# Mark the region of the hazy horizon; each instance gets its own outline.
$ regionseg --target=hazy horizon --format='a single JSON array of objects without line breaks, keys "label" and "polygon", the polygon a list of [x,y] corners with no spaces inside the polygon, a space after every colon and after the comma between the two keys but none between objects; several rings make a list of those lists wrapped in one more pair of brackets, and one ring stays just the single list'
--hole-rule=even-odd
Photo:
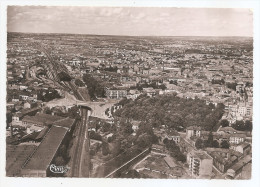
[{"label": "hazy horizon", "polygon": [[105,34],[101,35],[103,34],[88,34],[72,33],[49,33],[45,32],[47,33],[41,32],[43,33],[38,32],[40,33],[32,32],[17,32],[7,31],[7,33],[11,33],[28,34],[52,34],[59,35],[57,34],[64,35],[78,35],[101,36],[112,36],[129,37],[206,37],[223,38],[230,38],[234,37],[249,38],[253,38],[253,36],[194,36],[196,35],[192,36],[180,36],[182,35],[176,36],[178,35],[174,36],[168,36],[164,35],[166,36],[152,35],[144,35],[146,36],[139,35],[141,36],[137,35],[114,35],[110,34],[112,35]]},{"label": "hazy horizon", "polygon": [[143,7],[81,7],[69,6],[71,7],[61,6],[8,6],[7,13],[7,32],[39,33],[56,33],[102,35],[129,36],[199,36],[226,37],[230,36],[249,37],[253,37],[253,14],[250,9],[236,8],[193,8],[155,7],[151,8]]}]

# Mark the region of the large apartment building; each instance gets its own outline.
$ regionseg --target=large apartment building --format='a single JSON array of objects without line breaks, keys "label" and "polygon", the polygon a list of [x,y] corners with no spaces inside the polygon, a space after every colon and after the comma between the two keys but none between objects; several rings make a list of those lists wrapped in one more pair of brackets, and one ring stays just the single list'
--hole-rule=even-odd
[{"label": "large apartment building", "polygon": [[189,171],[190,171],[192,176],[196,178],[210,178],[212,173],[213,161],[212,157],[208,155],[205,151],[194,151],[196,150],[189,152],[187,155],[187,161],[189,165]]}]

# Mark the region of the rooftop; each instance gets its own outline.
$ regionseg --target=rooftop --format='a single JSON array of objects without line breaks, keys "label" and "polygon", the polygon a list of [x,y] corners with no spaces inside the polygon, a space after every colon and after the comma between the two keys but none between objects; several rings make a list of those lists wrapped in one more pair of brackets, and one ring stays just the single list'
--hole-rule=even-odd
[{"label": "rooftop", "polygon": [[31,157],[25,165],[23,169],[40,170],[46,170],[53,159],[63,139],[67,132],[67,129],[60,127],[52,126],[47,134]]},{"label": "rooftop", "polygon": [[[46,114],[40,113],[39,113],[34,116],[25,116],[22,121],[24,121],[38,124],[42,125],[46,125],[53,124],[55,122],[64,121],[62,122],[67,122],[66,118],[59,116]],[[66,125],[68,124],[66,123],[65,123]]]},{"label": "rooftop", "polygon": [[73,124],[75,120],[76,119],[72,119],[68,117],[63,119],[62,119],[54,122],[53,125],[61,127],[64,127],[71,128],[71,127]]},{"label": "rooftop", "polygon": [[249,155],[246,156],[240,160],[234,165],[229,169],[231,169],[235,171],[239,170],[240,168],[252,161],[252,157]]},{"label": "rooftop", "polygon": [[174,159],[168,156],[167,156],[165,157],[164,158],[164,159],[168,166],[171,168],[178,166],[174,161]]},{"label": "rooftop", "polygon": [[222,131],[234,133],[246,133],[243,131],[239,131],[233,128],[228,126],[229,127],[222,127],[218,130],[221,131]]},{"label": "rooftop", "polygon": [[6,150],[6,176],[19,176],[21,168],[23,164],[27,158],[33,151],[36,147],[35,145],[7,145]]},{"label": "rooftop", "polygon": [[237,146],[241,146],[243,148],[249,147],[251,145],[248,143],[244,142],[240,144]]},{"label": "rooftop", "polygon": [[187,130],[201,130],[201,127],[197,126],[191,126],[187,127]]},{"label": "rooftop", "polygon": [[193,155],[192,156],[200,159],[201,160],[208,159],[212,159],[212,157],[211,157],[204,151],[194,151],[190,153]]},{"label": "rooftop", "polygon": [[180,134],[176,131],[168,131],[167,134],[169,136],[180,136]]}]

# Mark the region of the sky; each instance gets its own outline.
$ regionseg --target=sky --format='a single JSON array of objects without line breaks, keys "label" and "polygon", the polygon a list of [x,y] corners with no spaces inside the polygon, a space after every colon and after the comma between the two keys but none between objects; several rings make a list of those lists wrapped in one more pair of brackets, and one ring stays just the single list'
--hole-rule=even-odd
[{"label": "sky", "polygon": [[248,36],[253,37],[253,14],[250,9],[212,8],[155,8],[133,7],[84,7],[70,6],[66,7],[60,6],[9,6],[7,10],[7,32],[50,33],[65,33],[86,34],[109,35],[149,36]]}]

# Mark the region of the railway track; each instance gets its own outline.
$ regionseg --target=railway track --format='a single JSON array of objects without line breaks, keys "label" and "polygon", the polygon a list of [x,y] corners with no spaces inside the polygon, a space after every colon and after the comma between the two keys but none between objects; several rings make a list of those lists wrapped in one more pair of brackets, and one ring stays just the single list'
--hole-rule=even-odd
[{"label": "railway track", "polygon": [[[51,54],[51,51],[47,49],[42,45],[38,43],[32,43],[33,47],[34,47],[45,54],[48,59],[49,63],[45,67],[47,71],[48,75],[49,78],[56,83],[65,90],[70,92],[72,90],[73,94],[78,100],[85,101],[84,97],[81,94],[78,90],[77,86],[74,84],[73,80],[69,81],[61,81],[58,75],[60,72],[64,72],[68,74],[69,75],[67,68],[62,64],[54,59]],[[81,177],[83,176],[81,167],[83,162],[82,161],[82,155],[84,155],[84,146],[86,146],[85,148],[88,153],[89,149],[88,134],[87,127],[86,122],[87,118],[82,120],[77,121],[77,132],[78,130],[77,137],[76,146],[74,150],[72,161],[71,170],[71,177]],[[89,173],[88,168],[86,173]],[[87,144],[84,143],[87,142]],[[89,155],[88,158],[89,160]]]},{"label": "railway track", "polygon": [[81,173],[81,166],[80,168],[81,162],[82,150],[83,148],[85,136],[85,125],[81,123],[83,122],[81,121],[79,121],[77,125],[79,125],[78,132],[78,136],[77,143],[75,149],[75,151],[72,164],[72,168],[71,177],[80,177]]}]

